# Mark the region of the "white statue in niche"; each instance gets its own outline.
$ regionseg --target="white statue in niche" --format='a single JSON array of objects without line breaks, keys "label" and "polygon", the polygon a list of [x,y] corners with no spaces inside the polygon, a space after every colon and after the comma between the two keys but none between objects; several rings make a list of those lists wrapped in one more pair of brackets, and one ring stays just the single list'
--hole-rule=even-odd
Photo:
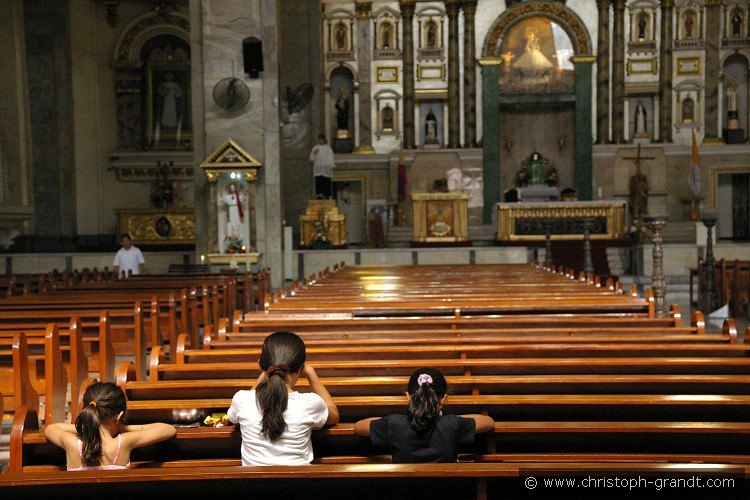
[{"label": "white statue in niche", "polygon": [[436,115],[434,114],[432,109],[429,109],[427,114],[425,118],[425,144],[437,145],[439,143],[437,135],[437,127],[438,125]]},{"label": "white statue in niche", "polygon": [[647,113],[645,108],[641,100],[638,100],[635,113],[635,137],[647,137],[647,124],[646,126],[647,118]]},{"label": "white statue in niche", "polygon": [[738,82],[736,76],[730,76],[728,79],[728,83],[726,92],[727,96],[727,129],[735,130],[740,128],[738,109]]},{"label": "white statue in niche", "polygon": [[239,192],[236,184],[233,182],[228,185],[228,192],[221,194],[221,202],[227,206],[228,219],[226,226],[226,238],[242,238],[242,228],[245,218],[244,208],[247,201],[247,194],[244,192]]}]

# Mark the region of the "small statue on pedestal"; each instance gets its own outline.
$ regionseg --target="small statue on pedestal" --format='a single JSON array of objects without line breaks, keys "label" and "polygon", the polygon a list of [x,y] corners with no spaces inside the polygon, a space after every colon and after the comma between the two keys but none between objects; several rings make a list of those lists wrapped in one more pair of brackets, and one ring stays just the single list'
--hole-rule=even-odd
[{"label": "small statue on pedestal", "polygon": [[738,110],[738,92],[737,87],[738,83],[735,75],[728,78],[727,97],[727,130],[735,130],[740,128]]}]

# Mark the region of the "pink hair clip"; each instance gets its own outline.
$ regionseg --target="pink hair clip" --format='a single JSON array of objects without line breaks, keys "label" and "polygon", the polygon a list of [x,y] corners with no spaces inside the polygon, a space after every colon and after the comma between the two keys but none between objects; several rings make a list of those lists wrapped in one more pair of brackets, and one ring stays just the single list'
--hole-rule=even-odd
[{"label": "pink hair clip", "polygon": [[429,384],[427,385],[432,384],[433,380],[431,376],[427,374],[424,373],[419,375],[418,380],[417,379],[418,386],[421,386],[426,383]]}]

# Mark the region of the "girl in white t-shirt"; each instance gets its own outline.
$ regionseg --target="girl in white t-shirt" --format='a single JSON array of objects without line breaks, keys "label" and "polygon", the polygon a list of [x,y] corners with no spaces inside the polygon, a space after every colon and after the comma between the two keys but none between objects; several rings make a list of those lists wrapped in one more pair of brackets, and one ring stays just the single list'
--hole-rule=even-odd
[{"label": "girl in white t-shirt", "polygon": [[[262,371],[253,389],[240,391],[235,394],[228,412],[229,421],[240,424],[242,439],[242,462],[244,466],[267,465],[309,465],[313,458],[311,439],[311,429],[336,424],[339,419],[338,410],[329,393],[319,379],[312,366],[305,363],[306,357],[305,345],[300,337],[290,332],[275,332],[265,339],[259,361],[259,365]],[[299,393],[293,389],[300,375],[307,378],[312,393]]]}]

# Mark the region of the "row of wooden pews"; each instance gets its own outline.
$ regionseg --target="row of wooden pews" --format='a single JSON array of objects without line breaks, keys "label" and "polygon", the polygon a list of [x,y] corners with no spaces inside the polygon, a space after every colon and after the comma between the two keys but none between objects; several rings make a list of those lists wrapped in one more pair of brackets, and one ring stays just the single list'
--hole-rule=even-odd
[{"label": "row of wooden pews", "polygon": [[[654,318],[652,300],[624,293],[615,283],[603,284],[589,277],[528,266],[479,266],[460,268],[353,268],[338,266],[265,300],[264,311],[237,313],[206,327],[201,343],[185,332],[176,338],[174,356],[167,357],[161,345],[152,347],[147,381],[132,362],[119,366],[116,381],[126,391],[130,422],[166,421],[181,425],[174,440],[133,452],[134,470],[106,476],[126,493],[155,493],[168,482],[170,491],[267,492],[304,485],[307,495],[342,487],[344,497],[361,488],[360,482],[377,480],[389,497],[398,498],[406,476],[410,490],[424,478],[437,487],[434,498],[486,498],[513,490],[526,469],[558,470],[573,474],[597,471],[676,473],[716,463],[716,470],[746,471],[750,464],[750,363],[747,344],[737,342],[737,330],[730,319],[720,334],[707,334],[701,313],[694,313],[686,326],[676,305],[667,318]],[[193,426],[211,413],[226,411],[235,392],[250,387],[257,376],[260,347],[267,333],[283,329],[298,332],[307,342],[308,358],[333,396],[341,414],[341,424],[313,433],[316,464],[305,468],[239,468],[240,433],[235,429]],[[487,413],[496,420],[495,430],[462,452],[460,464],[396,465],[352,430],[356,419],[402,411],[407,403],[403,393],[410,372],[426,364],[443,370],[451,386],[447,412]],[[32,408],[21,407],[16,414],[11,441],[11,473],[0,479],[0,483],[47,495],[59,491],[89,491],[102,475],[77,474],[75,483],[60,471],[66,461],[63,451],[47,443]],[[305,379],[300,381],[299,390],[307,390]]]},{"label": "row of wooden pews", "polygon": [[[267,289],[267,269],[253,275],[229,275],[147,276],[132,280],[78,282],[73,286],[60,287],[42,294],[9,297],[0,301],[0,392],[5,394],[5,410],[11,412],[21,403],[37,408],[32,402],[40,395],[45,395],[45,422],[54,414],[54,422],[64,418],[65,402],[58,397],[51,399],[47,394],[66,394],[66,389],[50,377],[48,348],[50,327],[57,331],[56,349],[61,353],[53,358],[63,366],[71,383],[71,394],[77,397],[81,382],[91,374],[101,380],[114,381],[116,355],[131,356],[136,370],[142,379],[147,375],[148,350],[158,345],[162,353],[169,344],[171,352],[179,332],[185,332],[197,344],[204,328],[211,329],[218,320],[245,302],[245,295],[257,306]],[[71,414],[75,413],[71,403]]]}]

